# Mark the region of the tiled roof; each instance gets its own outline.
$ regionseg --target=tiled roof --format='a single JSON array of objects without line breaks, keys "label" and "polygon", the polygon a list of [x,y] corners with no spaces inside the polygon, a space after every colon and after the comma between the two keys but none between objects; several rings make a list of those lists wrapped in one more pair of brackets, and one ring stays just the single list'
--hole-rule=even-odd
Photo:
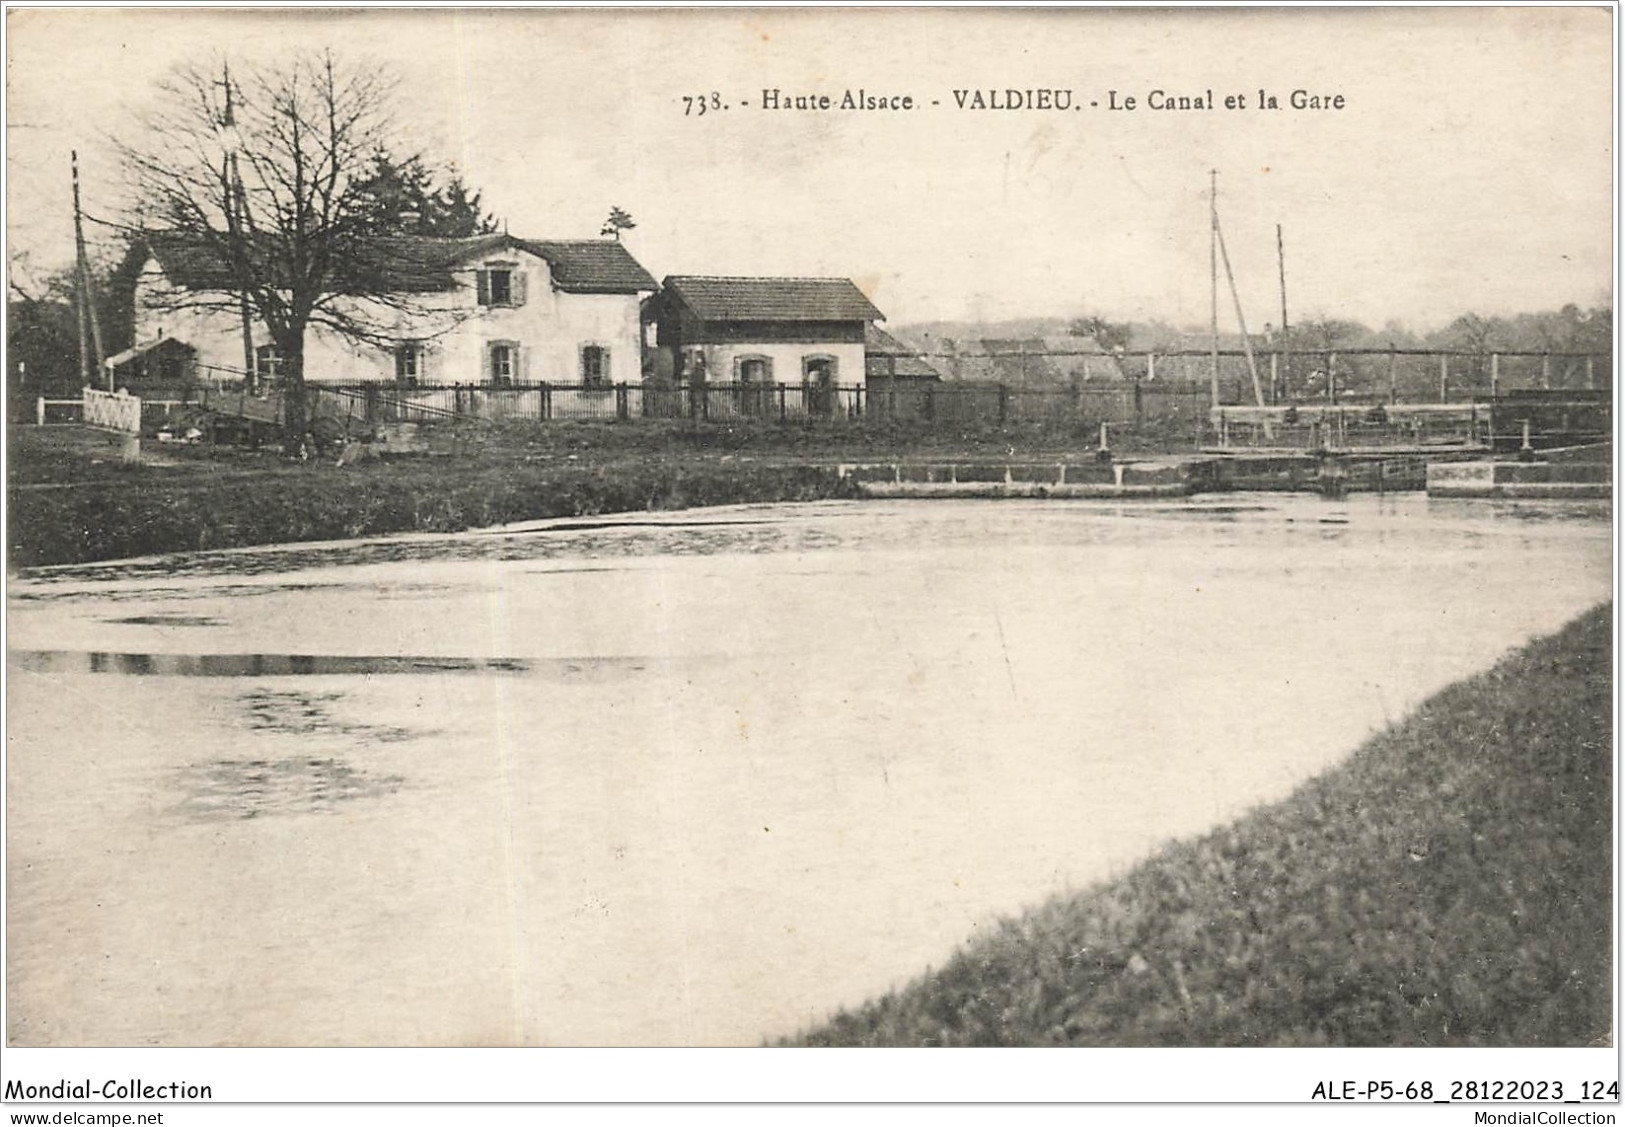
[{"label": "tiled roof", "polygon": [[552,241],[518,240],[521,246],[550,262],[555,285],[568,292],[623,293],[653,292],[658,288],[655,279],[617,240],[552,240]]},{"label": "tiled roof", "polygon": [[[430,292],[454,289],[453,271],[485,256],[517,247],[548,261],[555,286],[567,292],[631,294],[656,290],[655,279],[615,240],[523,240],[499,233],[460,239],[419,236],[388,236],[355,241],[333,271],[336,284],[351,292]],[[170,282],[194,290],[222,289],[230,286],[229,254],[223,236],[210,237],[171,231],[147,235],[147,245]],[[267,244],[255,258],[275,269],[274,246]]]},{"label": "tiled roof", "polygon": [[797,321],[810,322],[884,320],[884,316],[848,278],[739,277],[672,276],[665,279],[664,287],[703,321]]}]

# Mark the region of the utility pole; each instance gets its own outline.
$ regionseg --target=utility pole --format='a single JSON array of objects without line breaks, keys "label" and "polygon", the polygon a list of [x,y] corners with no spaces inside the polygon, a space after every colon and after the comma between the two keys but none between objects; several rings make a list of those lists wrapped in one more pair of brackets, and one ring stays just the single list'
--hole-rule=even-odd
[{"label": "utility pole", "polygon": [[240,312],[245,381],[248,391],[256,390],[255,358],[247,283],[244,241],[246,237],[245,228],[246,201],[238,163],[239,140],[235,127],[232,87],[228,62],[223,64],[224,107],[221,125],[227,148],[227,163],[222,170],[234,271],[240,291]]},{"label": "utility pole", "polygon": [[1217,292],[1219,227],[1216,200],[1216,184],[1217,170],[1213,168],[1210,173],[1210,263],[1211,305],[1211,406],[1216,409],[1220,404],[1219,362],[1218,296]]},{"label": "utility pole", "polygon": [[72,150],[71,157],[73,208],[76,249],[76,302],[79,324],[81,377],[84,386],[93,386],[91,344],[94,350],[94,372],[103,374],[108,390],[112,390],[112,373],[104,370],[104,353],[98,314],[91,288],[91,274],[83,231],[79,172],[76,151]]},{"label": "utility pole", "polygon": [[1286,281],[1284,262],[1284,244],[1281,225],[1277,223],[1277,242],[1281,305],[1281,330],[1283,359],[1281,381],[1278,396],[1289,398],[1290,378],[1290,360],[1291,354],[1288,315]]}]

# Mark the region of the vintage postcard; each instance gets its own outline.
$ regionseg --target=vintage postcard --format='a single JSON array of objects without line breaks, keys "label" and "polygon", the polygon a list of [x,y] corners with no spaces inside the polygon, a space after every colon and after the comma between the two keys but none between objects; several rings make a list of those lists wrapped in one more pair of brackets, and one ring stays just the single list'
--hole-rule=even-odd
[{"label": "vintage postcard", "polygon": [[1300,8],[11,8],[7,9],[5,1103],[216,1107],[250,1101],[820,1100],[1617,1103],[1613,731],[1614,11],[1600,7]]}]

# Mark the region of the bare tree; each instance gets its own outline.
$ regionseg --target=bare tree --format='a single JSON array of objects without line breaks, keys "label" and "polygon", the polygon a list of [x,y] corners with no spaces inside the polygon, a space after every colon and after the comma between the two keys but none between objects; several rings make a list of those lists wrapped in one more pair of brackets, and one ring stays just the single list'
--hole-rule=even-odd
[{"label": "bare tree", "polygon": [[120,145],[150,237],[180,239],[212,284],[175,292],[167,299],[175,305],[251,315],[263,324],[282,356],[286,449],[294,453],[302,442],[308,418],[304,374],[307,330],[318,326],[354,340],[386,346],[398,339],[404,317],[423,317],[423,304],[406,295],[430,286],[401,285],[403,276],[432,273],[413,240],[381,238],[370,184],[378,154],[395,150],[396,129],[390,112],[395,86],[387,74],[372,63],[341,66],[330,52],[294,56],[267,68],[182,66],[163,84],[140,141]]}]

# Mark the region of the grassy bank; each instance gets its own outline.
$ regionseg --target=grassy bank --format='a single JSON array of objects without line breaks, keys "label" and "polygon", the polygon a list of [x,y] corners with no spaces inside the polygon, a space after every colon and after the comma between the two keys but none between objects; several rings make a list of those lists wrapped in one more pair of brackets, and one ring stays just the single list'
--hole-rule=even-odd
[{"label": "grassy bank", "polygon": [[[643,419],[634,425],[600,423],[500,424],[471,428],[468,450],[455,457],[379,460],[338,468],[331,458],[302,465],[287,463],[272,450],[162,446],[148,439],[139,463],[125,464],[107,438],[82,429],[14,427],[8,431],[9,565],[19,567],[89,562],[143,555],[418,531],[454,531],[520,520],[734,503],[809,500],[841,496],[847,488],[831,467],[842,461],[1028,455],[1092,462],[1094,435],[974,426],[953,431],[903,424],[702,423]],[[1113,439],[1120,450],[1164,444],[1165,436],[1150,432]]]},{"label": "grassy bank", "polygon": [[800,1043],[819,1045],[1523,1045],[1577,1045],[1608,1035],[1611,1019],[1612,877],[1611,607],[1603,607],[1427,701],[1413,716],[1363,745],[1347,762],[1275,804],[1198,840],[1174,845],[1114,882],[1041,907],[960,953],[940,970],[802,1037]]},{"label": "grassy bank", "polygon": [[14,433],[9,498],[9,562],[12,567],[88,562],[151,554],[420,531],[455,531],[522,520],[736,503],[810,500],[840,496],[844,488],[833,469],[818,465],[682,451],[574,453],[492,449],[473,457],[374,461],[341,468],[330,463],[287,464],[271,453],[174,451],[164,464],[120,464],[109,456],[97,458],[55,447],[20,451]]}]

